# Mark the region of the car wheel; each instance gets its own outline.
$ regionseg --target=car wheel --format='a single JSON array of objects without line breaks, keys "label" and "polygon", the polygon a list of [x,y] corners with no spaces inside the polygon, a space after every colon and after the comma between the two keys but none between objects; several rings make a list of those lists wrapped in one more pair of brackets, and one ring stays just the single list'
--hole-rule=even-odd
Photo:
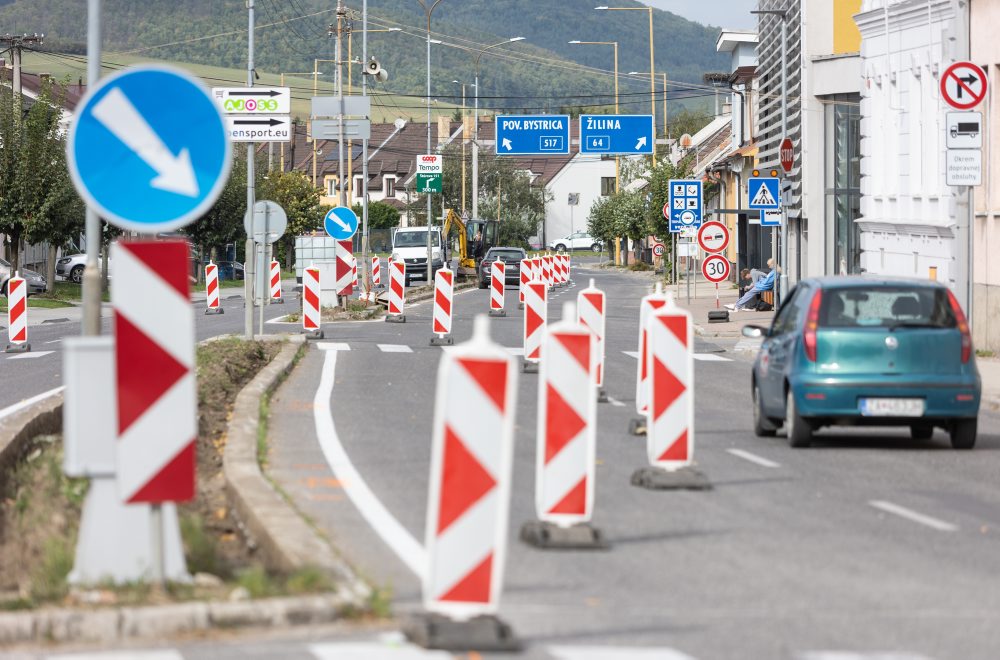
[{"label": "car wheel", "polygon": [[601,244],[597,243],[594,243],[591,247],[592,252],[598,253],[601,252]]},{"label": "car wheel", "polygon": [[77,284],[81,284],[83,279],[84,265],[78,265],[73,267],[71,271],[70,276],[71,281]]},{"label": "car wheel", "polygon": [[917,440],[928,440],[932,438],[934,430],[934,427],[929,425],[911,425],[910,430],[912,439]]},{"label": "car wheel", "polygon": [[786,412],[785,423],[786,435],[790,446],[794,448],[801,448],[810,447],[812,431],[810,423],[799,415],[796,408],[793,394],[790,391],[786,393]]},{"label": "car wheel", "polygon": [[952,426],[950,434],[953,449],[970,450],[975,446],[977,433],[977,419],[961,419],[954,422]]},{"label": "car wheel", "polygon": [[480,279],[479,284],[479,289],[484,289],[488,288],[488,285],[486,281]]},{"label": "car wheel", "polygon": [[404,281],[405,287],[410,287],[411,285],[411,277],[406,275]]},{"label": "car wheel", "polygon": [[556,251],[565,251],[566,249],[566,245],[561,243],[558,243],[554,246]]},{"label": "car wheel", "polygon": [[759,437],[772,437],[776,434],[777,426],[765,414],[763,410],[761,397],[758,385],[755,383],[752,390],[753,402],[753,426],[755,435]]}]

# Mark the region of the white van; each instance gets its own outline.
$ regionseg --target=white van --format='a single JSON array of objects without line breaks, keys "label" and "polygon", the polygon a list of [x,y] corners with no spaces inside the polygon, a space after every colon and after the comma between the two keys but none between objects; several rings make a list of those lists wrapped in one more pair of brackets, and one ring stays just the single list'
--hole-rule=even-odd
[{"label": "white van", "polygon": [[[392,241],[392,260],[402,260],[406,266],[405,285],[409,287],[411,279],[427,279],[427,227],[401,227],[396,229]],[[434,273],[442,267],[447,260],[447,252],[442,235],[442,230],[440,226],[431,226],[431,244],[432,268]]]}]

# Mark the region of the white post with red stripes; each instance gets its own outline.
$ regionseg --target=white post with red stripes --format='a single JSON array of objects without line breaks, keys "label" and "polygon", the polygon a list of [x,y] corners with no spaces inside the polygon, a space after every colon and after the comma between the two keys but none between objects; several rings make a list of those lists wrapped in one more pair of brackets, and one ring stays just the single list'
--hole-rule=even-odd
[{"label": "white post with red stripes", "polygon": [[335,267],[336,279],[336,291],[338,296],[344,297],[348,297],[353,293],[354,271],[352,265],[354,257],[353,254],[353,242],[350,240],[338,240],[335,247],[336,261]]},{"label": "white post with red stripes", "polygon": [[563,270],[562,256],[558,253],[557,253],[552,255],[553,265],[553,277],[555,285],[560,287],[565,284],[565,280]]},{"label": "white post with red stripes", "polygon": [[553,287],[552,256],[547,254],[540,257],[541,263],[541,270],[542,276],[541,278],[545,283],[549,290]]},{"label": "white post with red stripes", "polygon": [[283,299],[281,289],[281,276],[280,263],[276,260],[270,261],[270,296],[272,304],[283,304]]},{"label": "white post with red stripes", "polygon": [[500,346],[490,340],[486,317],[476,317],[472,340],[442,355],[438,372],[433,430],[428,512],[425,541],[428,561],[423,581],[423,600],[427,611],[461,622],[482,615],[493,615],[498,611],[506,555],[513,452],[513,431],[516,406],[517,376],[512,357]]},{"label": "white post with red stripes", "polygon": [[577,315],[574,302],[566,302],[563,306],[562,320],[550,326],[543,341],[543,359],[539,373],[535,497],[536,513],[539,520],[526,523],[521,530],[521,537],[525,542],[542,547],[603,547],[601,533],[587,525],[592,518],[594,501],[596,409],[594,370],[595,341],[590,331],[576,321]]},{"label": "white post with red stripes", "polygon": [[541,349],[547,322],[547,307],[548,289],[546,283],[540,280],[532,280],[525,289],[525,306],[523,322],[523,355],[524,359],[523,368],[525,372],[537,371],[542,356]]},{"label": "white post with red stripes", "polygon": [[5,352],[10,353],[28,352],[32,349],[27,341],[27,282],[16,273],[7,281],[8,333],[9,343],[6,347]]},{"label": "white post with red stripes", "polygon": [[566,253],[563,255],[564,263],[564,270],[566,282],[568,283],[572,282],[572,262],[571,253]]},{"label": "white post with red stripes", "polygon": [[352,285],[353,289],[358,290],[359,297],[362,296],[359,285],[357,263],[357,259],[352,252],[351,259],[352,281]]},{"label": "white post with red stripes", "polygon": [[374,288],[382,288],[381,275],[381,260],[377,255],[371,257],[371,262],[372,284]]},{"label": "white post with red stripes", "polygon": [[304,332],[308,333],[309,338],[323,338],[323,332],[321,328],[320,287],[320,268],[311,265],[303,271],[302,319]]},{"label": "white post with red stripes", "polygon": [[539,255],[531,259],[531,274],[529,280],[536,280],[543,281],[542,266],[542,259]]},{"label": "white post with red stripes", "polygon": [[401,261],[392,261],[389,265],[389,290],[387,314],[385,318],[386,322],[404,323],[406,319],[404,314],[405,304],[405,262]]},{"label": "white post with red stripes", "polygon": [[636,412],[641,416],[630,421],[629,432],[634,435],[640,435],[644,433],[646,421],[645,417],[647,410],[649,398],[647,352],[648,321],[654,311],[667,304],[669,294],[664,294],[662,283],[657,281],[654,292],[642,298],[640,303],[638,349],[638,361],[636,373]]},{"label": "white post with red stripes", "polygon": [[506,264],[502,261],[498,260],[491,263],[491,284],[490,307],[489,315],[492,317],[504,317],[506,314],[504,309],[505,297],[505,276]]},{"label": "white post with red stripes", "polygon": [[519,287],[518,291],[519,303],[518,308],[523,310],[524,304],[524,289],[532,278],[532,261],[530,258],[521,259],[519,266]]},{"label": "white post with red stripes", "polygon": [[429,340],[432,346],[452,345],[454,340],[450,335],[452,327],[454,289],[454,272],[447,268],[441,268],[435,273],[433,310],[432,315],[432,330],[435,335]]},{"label": "white post with red stripes", "polygon": [[592,334],[595,340],[594,360],[595,366],[594,376],[597,389],[599,403],[608,401],[604,386],[605,338],[606,320],[606,297],[604,292],[595,287],[594,279],[590,279],[589,286],[578,293],[577,300],[577,318],[579,323],[587,328]]},{"label": "white post with red stripes", "polygon": [[693,325],[691,313],[675,305],[670,296],[665,305],[651,312],[647,320],[647,340],[646,369],[649,376],[649,403],[646,414],[647,455],[651,467],[638,470],[632,477],[632,484],[655,489],[706,489],[712,487],[703,473],[693,468],[694,432],[694,392]]},{"label": "white post with red stripes", "polygon": [[223,314],[224,310],[220,305],[220,292],[218,270],[218,266],[211,261],[205,266],[206,296],[206,307],[205,314]]}]

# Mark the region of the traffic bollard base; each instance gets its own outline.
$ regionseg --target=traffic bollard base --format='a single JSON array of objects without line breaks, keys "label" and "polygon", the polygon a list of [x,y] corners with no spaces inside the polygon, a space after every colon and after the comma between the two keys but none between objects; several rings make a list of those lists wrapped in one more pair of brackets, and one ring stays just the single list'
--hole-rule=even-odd
[{"label": "traffic bollard base", "polygon": [[646,435],[647,427],[647,420],[644,416],[640,418],[634,418],[629,421],[629,434],[639,436]]},{"label": "traffic bollard base", "polygon": [[449,336],[433,336],[430,340],[430,346],[449,346],[454,345],[454,341],[453,337]]},{"label": "traffic bollard base", "polygon": [[518,304],[518,308],[519,310],[523,310],[524,308],[524,304],[523,302]]},{"label": "traffic bollard base", "polygon": [[319,340],[324,339],[324,332],[320,329],[310,331],[306,331],[305,334],[306,340]]},{"label": "traffic bollard base", "polygon": [[604,387],[601,387],[598,389],[597,400],[600,403],[605,403],[609,402],[608,394]]},{"label": "traffic bollard base", "polygon": [[497,310],[491,309],[489,312],[489,316],[494,317],[505,317],[506,315],[505,310]]},{"label": "traffic bollard base", "polygon": [[31,347],[30,343],[25,343],[21,344],[7,344],[5,351],[7,353],[23,353],[31,351]]},{"label": "traffic bollard base", "polygon": [[522,365],[522,373],[538,373],[539,369],[539,363],[530,361],[525,361]]},{"label": "traffic bollard base", "polygon": [[224,309],[220,307],[216,308],[207,308],[205,311],[205,315],[211,315],[224,314]]},{"label": "traffic bollard base", "polygon": [[712,490],[712,485],[705,474],[693,467],[688,466],[673,470],[667,470],[655,467],[646,467],[636,470],[631,477],[631,485],[652,490]]},{"label": "traffic bollard base", "polygon": [[404,627],[404,633],[409,641],[424,648],[456,652],[517,652],[522,649],[522,645],[515,635],[510,625],[493,615],[482,615],[463,621],[457,621],[441,614],[425,613],[413,616]]},{"label": "traffic bollard base", "polygon": [[708,312],[707,319],[708,323],[720,323],[729,322],[730,319],[728,310],[712,310]]},{"label": "traffic bollard base", "polygon": [[610,547],[600,530],[593,527],[588,523],[580,523],[567,527],[561,527],[554,523],[536,520],[527,522],[522,525],[520,532],[520,540],[527,544],[542,549],[587,549],[604,550]]},{"label": "traffic bollard base", "polygon": [[385,317],[385,322],[394,323],[405,323],[406,319],[405,315],[401,314],[390,314]]}]

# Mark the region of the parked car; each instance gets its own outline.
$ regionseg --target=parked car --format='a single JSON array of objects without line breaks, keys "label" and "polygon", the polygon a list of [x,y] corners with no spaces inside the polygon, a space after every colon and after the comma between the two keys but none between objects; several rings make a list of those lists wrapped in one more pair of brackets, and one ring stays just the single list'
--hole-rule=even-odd
[{"label": "parked car", "polygon": [[490,285],[492,263],[498,260],[505,263],[505,284],[520,284],[520,262],[527,257],[524,249],[513,247],[494,247],[487,252],[479,266],[479,288],[484,289]]},{"label": "parked car", "polygon": [[601,252],[601,242],[591,236],[586,232],[582,232],[573,233],[565,237],[553,240],[548,243],[549,248],[557,251],[578,250],[590,250],[594,252]]},{"label": "parked car", "polygon": [[[66,279],[78,284],[82,283],[83,274],[86,263],[86,253],[80,253],[62,257],[57,261],[56,268],[56,277]],[[109,256],[108,268],[109,276],[111,272],[111,261]],[[98,263],[100,266],[102,257],[98,255]]]},{"label": "parked car", "polygon": [[[40,274],[34,271],[25,269],[19,270],[19,276],[26,280],[27,292],[28,296],[39,293],[44,293],[46,289],[46,279]],[[7,285],[9,280],[13,275],[13,265],[0,257],[0,295],[7,296]]]},{"label": "parked car", "polygon": [[804,280],[795,287],[779,309],[770,327],[748,326],[743,329],[744,336],[765,338],[752,370],[753,425],[757,436],[772,436],[783,423],[791,447],[808,447],[814,431],[825,426],[866,425],[909,427],[913,439],[930,439],[936,426],[948,432],[954,449],[970,449],[975,445],[981,388],[969,326],[958,301],[948,288],[934,281],[844,276]]},{"label": "parked car", "polygon": [[218,270],[219,280],[245,280],[244,264],[234,261],[220,261],[216,263]]}]

